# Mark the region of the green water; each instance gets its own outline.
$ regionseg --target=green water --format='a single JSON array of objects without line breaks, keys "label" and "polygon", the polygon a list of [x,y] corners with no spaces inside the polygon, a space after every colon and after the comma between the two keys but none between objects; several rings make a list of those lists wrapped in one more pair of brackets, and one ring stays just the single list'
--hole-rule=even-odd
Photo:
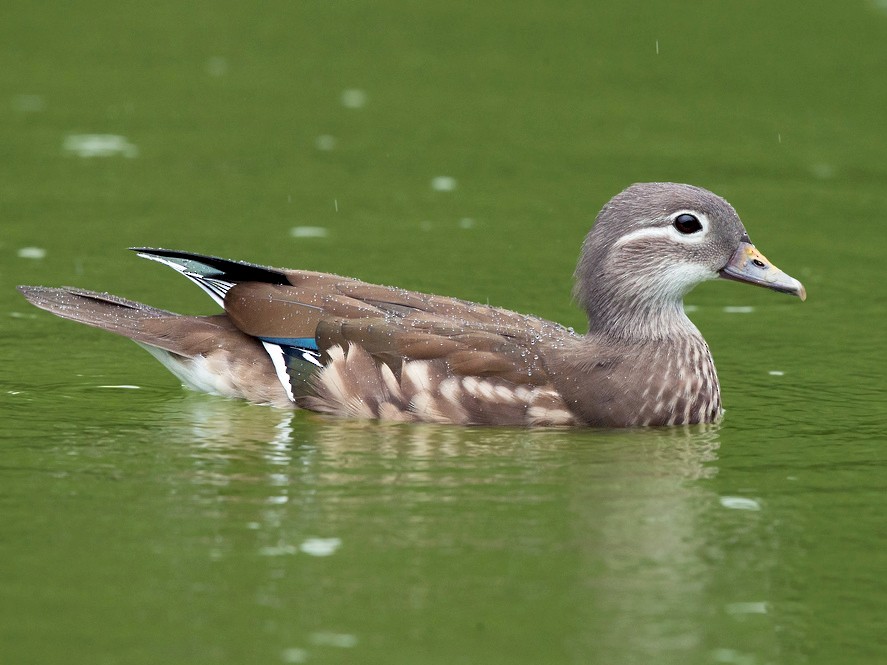
[{"label": "green water", "polygon": [[[16,3],[4,9],[0,33],[0,654],[3,663],[735,663],[886,663],[887,546],[884,226],[887,209],[887,14],[882,1],[845,2],[532,3],[528,2]],[[582,318],[569,301],[570,277],[582,238],[601,204],[632,181],[682,180],[714,189],[735,204],[760,250],[808,287],[807,303],[730,282],[705,284],[687,301],[718,362],[727,415],[720,427],[616,432],[409,427],[333,421],[187,393],[151,358],[129,342],[29,309],[14,284],[74,285],[110,291],[177,311],[212,311],[211,302],[179,277],[124,250],[131,245],[168,246],[280,265],[324,270],[507,306],[582,328]],[[324,237],[298,236],[295,227],[321,227]],[[440,177],[454,178],[449,192],[431,186]],[[77,136],[112,134],[101,146]]]}]

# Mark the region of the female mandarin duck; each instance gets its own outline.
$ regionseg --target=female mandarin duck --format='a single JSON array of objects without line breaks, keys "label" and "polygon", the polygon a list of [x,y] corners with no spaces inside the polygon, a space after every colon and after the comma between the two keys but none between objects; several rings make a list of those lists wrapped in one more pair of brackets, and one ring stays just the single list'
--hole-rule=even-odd
[{"label": "female mandarin duck", "polygon": [[683,297],[700,282],[721,276],[806,298],[803,285],[768,262],[751,243],[737,213],[725,200],[706,190],[685,184],[648,183],[633,185],[606,203],[584,243],[575,276],[574,296],[587,312],[589,328],[585,336],[546,320],[480,304],[377,285],[324,273],[277,269],[179,251],[138,248],[139,255],[167,265],[192,280],[225,309],[223,314],[201,317],[183,316],[114,296],[71,288],[19,287],[30,302],[57,315],[127,336],[148,350],[188,387],[214,394],[344,416],[457,424],[631,426],[707,423],[721,418],[720,388],[708,345],[683,310]]}]

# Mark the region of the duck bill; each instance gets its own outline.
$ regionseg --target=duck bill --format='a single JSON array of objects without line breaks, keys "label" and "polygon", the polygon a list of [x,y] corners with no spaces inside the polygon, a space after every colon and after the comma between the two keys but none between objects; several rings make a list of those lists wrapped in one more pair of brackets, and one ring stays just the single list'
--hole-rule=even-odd
[{"label": "duck bill", "polygon": [[800,282],[780,270],[763,256],[750,241],[747,235],[742,238],[739,246],[730,259],[726,266],[719,271],[719,277],[759,286],[799,297],[802,301],[806,299],[806,290]]}]

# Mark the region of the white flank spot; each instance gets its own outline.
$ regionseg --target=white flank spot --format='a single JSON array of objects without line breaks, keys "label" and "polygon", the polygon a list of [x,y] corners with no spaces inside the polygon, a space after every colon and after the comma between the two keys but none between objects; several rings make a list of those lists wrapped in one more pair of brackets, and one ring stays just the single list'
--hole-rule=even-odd
[{"label": "white flank spot", "polygon": [[455,178],[448,176],[438,176],[432,179],[431,184],[432,189],[436,191],[447,192],[456,190],[457,182]]},{"label": "white flank spot", "polygon": [[467,376],[462,379],[462,386],[465,391],[472,396],[475,397],[477,396],[477,392],[479,381],[475,377]]},{"label": "white flank spot", "polygon": [[312,226],[298,226],[290,228],[290,236],[296,238],[323,238],[328,236],[328,229],[324,227]]},{"label": "white flank spot", "polygon": [[759,511],[761,508],[760,504],[755,500],[743,497],[733,496],[724,496],[719,499],[720,504],[724,507],[730,509],[740,510]]},{"label": "white flank spot", "polygon": [[429,422],[436,422],[440,415],[433,405],[433,399],[428,391],[421,391],[414,395],[411,401],[411,409],[421,420]]},{"label": "white flank spot", "polygon": [[549,409],[538,406],[532,406],[528,409],[527,414],[529,423],[533,425],[542,425],[557,426],[574,424],[575,420],[571,413],[562,409]]},{"label": "white flank spot", "polygon": [[137,147],[122,136],[110,134],[73,134],[67,136],[63,144],[63,150],[84,158],[101,157],[107,157],[119,155],[129,158],[136,158],[139,152]]},{"label": "white flank spot", "polygon": [[300,544],[299,549],[302,553],[317,557],[323,557],[332,555],[339,549],[342,543],[341,539],[336,537],[330,538],[321,538],[313,537],[307,539]]},{"label": "white flank spot", "polygon": [[478,392],[480,397],[487,400],[493,400],[495,397],[495,386],[487,381],[482,381],[478,383]]},{"label": "white flank spot", "polygon": [[528,388],[524,386],[518,386],[514,392],[517,399],[521,401],[529,401],[534,390]]},{"label": "white flank spot", "polygon": [[44,248],[36,247],[23,247],[18,250],[17,255],[19,258],[36,259],[41,259],[45,258],[47,252]]},{"label": "white flank spot", "polygon": [[458,401],[461,392],[459,382],[455,377],[449,377],[440,383],[439,390],[440,394],[449,401],[454,403]]},{"label": "white flank spot", "polygon": [[360,89],[345,89],[341,95],[341,102],[344,107],[348,108],[357,109],[362,108],[366,105],[368,97],[366,92]]},{"label": "white flank spot", "polygon": [[738,313],[743,314],[750,313],[754,312],[754,306],[725,306],[722,310],[726,313]]},{"label": "white flank spot", "polygon": [[349,399],[345,386],[344,377],[341,370],[342,365],[335,361],[328,364],[320,374],[319,377],[322,384],[329,392],[332,398],[341,406],[346,406]]},{"label": "white flank spot", "polygon": [[428,368],[428,363],[424,361],[412,361],[404,364],[402,372],[415,387],[417,392],[430,390],[430,376]]},{"label": "white flank spot", "polygon": [[398,400],[402,400],[402,393],[400,387],[394,374],[390,367],[386,364],[383,363],[379,365],[379,371],[384,385],[390,396]]}]

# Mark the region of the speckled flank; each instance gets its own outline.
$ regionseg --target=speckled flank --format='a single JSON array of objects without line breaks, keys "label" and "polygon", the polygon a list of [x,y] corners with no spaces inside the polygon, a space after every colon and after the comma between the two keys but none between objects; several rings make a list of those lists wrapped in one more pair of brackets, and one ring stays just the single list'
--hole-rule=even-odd
[{"label": "speckled flank", "polygon": [[576,419],[556,392],[548,386],[516,385],[498,378],[450,375],[444,361],[413,360],[404,362],[397,377],[388,365],[374,361],[360,346],[350,345],[346,349],[339,345],[328,350],[329,362],[313,376],[314,395],[299,400],[302,407],[335,415],[396,421],[465,424],[505,424],[535,426],[577,425]]}]

